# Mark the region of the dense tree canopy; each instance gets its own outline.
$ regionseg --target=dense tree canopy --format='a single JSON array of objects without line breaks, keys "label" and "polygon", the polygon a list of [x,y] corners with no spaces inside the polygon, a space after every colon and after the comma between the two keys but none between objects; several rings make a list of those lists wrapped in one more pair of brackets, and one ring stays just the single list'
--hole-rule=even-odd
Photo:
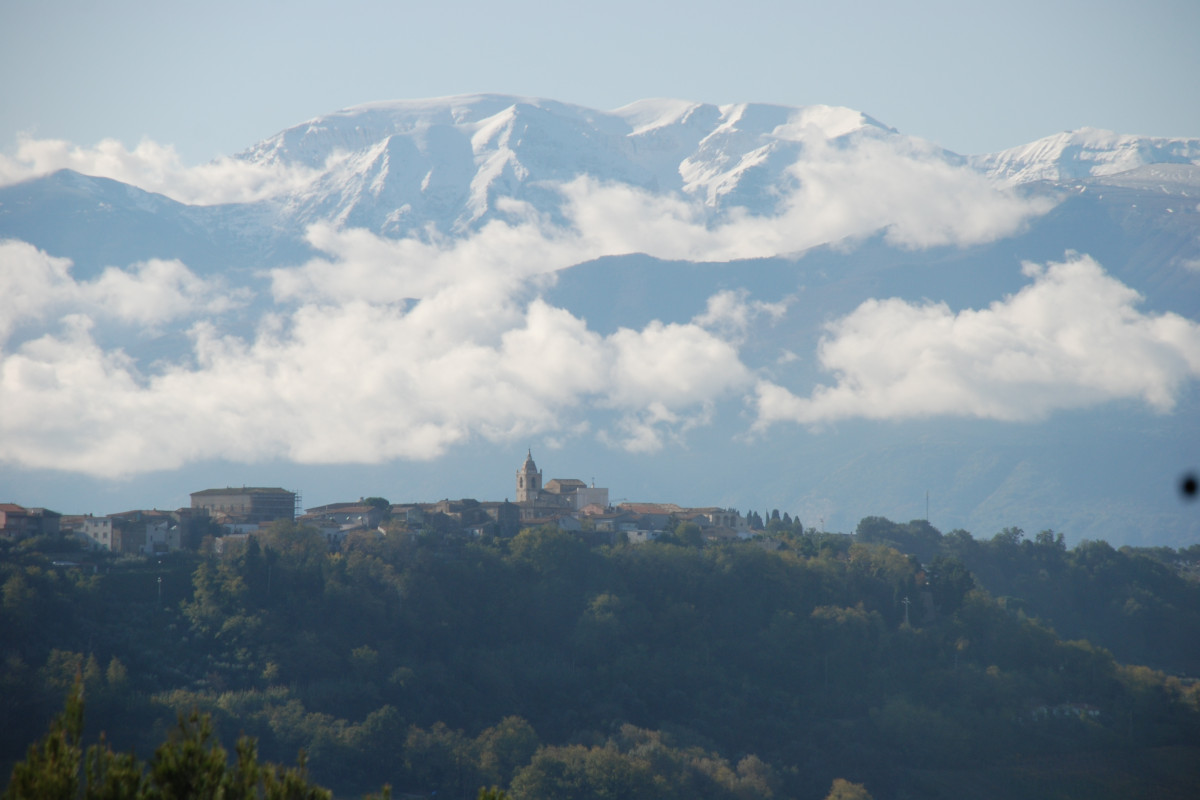
[{"label": "dense tree canopy", "polygon": [[[451,533],[355,537],[337,553],[313,530],[280,522],[225,557],[177,554],[158,562],[101,558],[93,569],[59,565],[37,545],[0,548],[0,711],[11,723],[0,730],[0,754],[12,765],[42,732],[77,679],[88,701],[87,737],[107,732],[96,780],[123,780],[137,766],[119,752],[155,753],[162,742],[202,742],[189,769],[210,765],[215,781],[233,780],[248,743],[271,762],[289,763],[303,750],[313,781],[353,796],[390,784],[397,793],[469,798],[492,786],[517,797],[836,797],[954,794],[981,774],[1008,776],[989,797],[1016,797],[1048,781],[1064,781],[1063,796],[1099,796],[1054,768],[1080,753],[1123,752],[1154,757],[1163,791],[1197,787],[1200,687],[1185,676],[1200,674],[1200,592],[1177,563],[1190,554],[1117,550],[1090,541],[1068,551],[1059,535],[1006,529],[990,539],[868,517],[853,536],[789,529],[780,515],[777,529],[748,542],[706,543],[684,525],[663,543],[593,547],[575,534],[539,527],[510,538],[474,539]],[[170,769],[151,761],[142,779],[167,781]],[[211,741],[245,741],[218,758]],[[1142,770],[1118,759],[1103,759],[1108,769]]]}]

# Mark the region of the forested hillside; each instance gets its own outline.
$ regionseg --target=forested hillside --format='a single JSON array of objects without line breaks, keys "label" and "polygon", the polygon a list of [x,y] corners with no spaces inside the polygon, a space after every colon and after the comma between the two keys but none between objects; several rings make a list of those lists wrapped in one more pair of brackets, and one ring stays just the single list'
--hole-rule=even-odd
[{"label": "forested hillside", "polygon": [[45,730],[78,674],[84,684],[86,736],[105,731],[112,748],[150,755],[182,713],[209,714],[222,741],[256,737],[262,758],[290,764],[303,749],[312,779],[346,797],[391,786],[397,794],[465,798],[494,785],[516,797],[823,798],[837,778],[863,784],[874,797],[1195,797],[1200,788],[1200,585],[1185,575],[1194,551],[1117,551],[1100,542],[1069,549],[1050,531],[1028,539],[1012,528],[990,539],[868,517],[854,536],[778,530],[753,542],[704,543],[686,526],[666,542],[592,547],[574,534],[534,528],[509,539],[482,540],[400,531],[352,539],[334,554],[314,531],[280,522],[233,556],[177,555],[158,561],[83,558],[64,540],[1,545],[0,752],[5,774]]}]

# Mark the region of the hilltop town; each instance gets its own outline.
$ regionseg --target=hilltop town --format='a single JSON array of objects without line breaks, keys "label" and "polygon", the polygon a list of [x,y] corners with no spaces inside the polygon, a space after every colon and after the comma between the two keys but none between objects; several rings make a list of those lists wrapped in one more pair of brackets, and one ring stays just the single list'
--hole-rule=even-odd
[{"label": "hilltop town", "polygon": [[[967,796],[986,781],[1014,789],[985,795],[989,800],[1023,800],[1076,781],[1076,789],[1055,796],[1107,798],[1096,786],[1142,786],[1142,764],[1155,763],[1155,797],[1195,797],[1200,735],[1200,586],[1179,564],[1196,562],[1199,551],[1115,549],[1100,541],[1068,549],[1062,534],[1008,528],[985,540],[958,529],[944,535],[926,521],[864,517],[852,534],[803,530],[792,517],[655,503],[612,503],[610,489],[573,478],[546,478],[530,452],[517,465],[509,499],[397,503],[376,496],[300,510],[296,491],[262,486],[199,489],[187,509],[133,511],[99,517],[4,505],[0,560],[0,703],[7,724],[0,734],[0,778],[31,748],[74,685],[87,698],[90,730],[106,732],[96,753],[137,779],[162,773],[115,752],[159,754],[167,720],[211,719],[211,732],[249,737],[250,753],[283,764],[302,751],[311,779],[349,798],[387,784],[402,798],[470,800],[490,785],[518,800],[568,796],[727,800],[817,798],[844,775],[878,788],[880,797]],[[1080,763],[1107,765],[1092,782]]]},{"label": "hilltop town", "polygon": [[334,551],[341,548],[351,535],[385,536],[393,532],[460,533],[476,537],[514,535],[523,528],[548,526],[577,534],[594,543],[653,541],[686,525],[690,535],[705,540],[750,539],[773,521],[801,531],[800,521],[777,511],[762,514],[718,507],[684,507],[668,502],[610,502],[608,489],[573,478],[544,479],[529,450],[514,477],[515,500],[444,499],[432,502],[392,503],[378,496],[302,509],[298,492],[276,487],[230,487],[205,489],[191,493],[191,506],[174,510],[140,509],[99,516],[88,514],[64,514],[45,508],[27,508],[15,503],[0,503],[0,539],[18,541],[40,536],[72,536],[87,550],[134,556],[153,556],[182,550],[224,552],[229,546],[241,544],[262,527],[283,521],[316,529]]}]

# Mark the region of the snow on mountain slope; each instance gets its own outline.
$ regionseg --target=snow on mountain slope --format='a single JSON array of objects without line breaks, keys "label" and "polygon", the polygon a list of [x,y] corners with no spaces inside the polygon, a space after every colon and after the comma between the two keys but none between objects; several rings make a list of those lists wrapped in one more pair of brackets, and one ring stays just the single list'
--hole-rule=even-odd
[{"label": "snow on mountain slope", "polygon": [[642,100],[609,113],[542,99],[501,95],[474,95],[430,100],[377,103],[346,109],[290,128],[241,153],[239,158],[267,166],[301,166],[320,170],[319,178],[279,200],[283,216],[302,226],[323,219],[396,237],[421,232],[430,222],[443,233],[461,233],[508,214],[496,204],[499,197],[513,198],[558,221],[562,198],[555,187],[583,175],[659,193],[678,193],[703,200],[715,213],[736,205],[754,213],[773,213],[795,178],[788,172],[810,145],[857,136],[904,138],[856,110],[824,106],[797,108],[756,104],[719,106],[668,99]]},{"label": "snow on mountain slope", "polygon": [[1067,181],[1090,177],[1113,175],[1150,164],[1200,164],[1200,139],[1174,139],[1121,135],[1108,131],[1089,128],[1083,128],[1046,137],[1022,146],[995,153],[969,158],[970,163],[994,178],[1017,184],[1038,181]]},{"label": "snow on mountain slope", "polygon": [[1151,163],[1119,173],[1099,175],[1089,178],[1087,183],[1153,192],[1168,195],[1175,195],[1200,198],[1200,164],[1186,163]]}]

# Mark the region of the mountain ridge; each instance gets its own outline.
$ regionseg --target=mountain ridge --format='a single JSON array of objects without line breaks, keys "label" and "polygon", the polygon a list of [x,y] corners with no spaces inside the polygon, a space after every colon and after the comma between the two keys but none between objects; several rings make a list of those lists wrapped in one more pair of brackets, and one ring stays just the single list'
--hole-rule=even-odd
[{"label": "mountain ridge", "polygon": [[1200,165],[1200,139],[1171,138],[1124,135],[1101,129],[1081,128],[1044,137],[1028,144],[969,159],[972,164],[992,177],[1014,183],[1028,183],[1036,181],[1064,181],[1112,176],[1149,165],[1163,163]]},{"label": "mountain ridge", "polygon": [[[468,95],[434,100],[370,103],[311,119],[253,145],[236,157],[259,165],[305,166],[320,173],[309,188],[282,201],[301,219],[331,218],[393,236],[414,234],[432,221],[442,233],[465,233],[498,216],[494,207],[497,196],[536,199],[537,210],[554,214],[555,194],[539,190],[539,184],[568,181],[583,174],[648,190],[704,197],[708,208],[719,208],[725,195],[730,193],[754,212],[772,208],[768,194],[779,189],[778,181],[767,178],[761,190],[735,193],[746,173],[761,172],[764,163],[794,160],[797,148],[816,131],[831,140],[869,129],[899,135],[857,111],[829,106],[793,107],[745,103],[720,106],[676,100],[642,100],[607,112],[536,98],[501,95]],[[369,198],[386,200],[387,214],[371,213]]]}]

